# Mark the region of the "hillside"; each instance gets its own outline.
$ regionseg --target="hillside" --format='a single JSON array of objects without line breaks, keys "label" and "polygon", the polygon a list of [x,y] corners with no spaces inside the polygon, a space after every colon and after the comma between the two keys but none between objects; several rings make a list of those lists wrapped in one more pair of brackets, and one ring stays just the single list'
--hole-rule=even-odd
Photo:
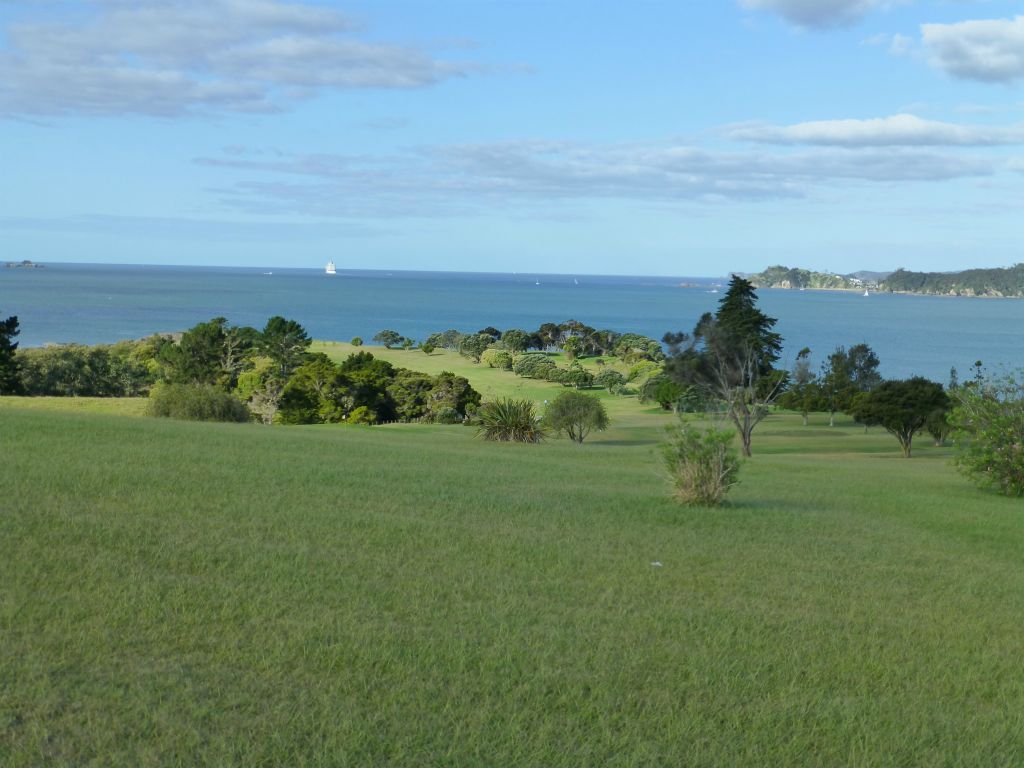
[{"label": "hillside", "polygon": [[845,275],[817,272],[799,268],[791,268],[779,265],[770,267],[759,273],[748,275],[748,279],[758,288],[799,289],[857,290],[865,288],[889,292],[976,297],[1024,297],[1024,263],[1007,268],[974,269],[957,272],[917,272],[899,269],[892,273],[861,271]]},{"label": "hillside", "polygon": [[1024,297],[1024,263],[1007,268],[974,269],[958,272],[943,273],[939,272],[916,272],[900,269],[888,277],[882,284],[881,289],[897,292],[961,296],[1003,297]]},{"label": "hillside", "polygon": [[823,290],[854,290],[864,288],[865,282],[859,278],[777,265],[768,268],[759,273],[748,275],[748,279],[758,288],[802,289]]}]

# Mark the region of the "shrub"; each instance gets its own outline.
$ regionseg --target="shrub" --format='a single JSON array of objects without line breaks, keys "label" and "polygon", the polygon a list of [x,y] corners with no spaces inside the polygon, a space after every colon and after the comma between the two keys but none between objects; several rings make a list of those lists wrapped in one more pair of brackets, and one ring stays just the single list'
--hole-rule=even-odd
[{"label": "shrub", "polygon": [[481,356],[481,362],[492,368],[503,370],[511,370],[513,363],[512,355],[507,350],[497,349],[486,349]]},{"label": "shrub", "polygon": [[377,415],[373,410],[366,406],[359,406],[350,412],[347,417],[346,423],[356,425],[374,425],[377,421]]},{"label": "shrub", "polygon": [[959,449],[955,462],[961,472],[982,487],[990,487],[1007,496],[1017,497],[1024,496],[1024,383],[1010,375],[993,381],[984,380],[956,389],[952,394],[955,406],[948,418],[954,429],[953,435]]},{"label": "shrub", "polygon": [[676,407],[680,399],[685,393],[683,386],[673,381],[666,374],[659,374],[649,378],[639,389],[639,398],[641,402],[655,401],[665,410],[671,410]]},{"label": "shrub", "polygon": [[542,353],[527,353],[517,357],[513,365],[513,372],[517,375],[526,378],[542,379],[546,378],[549,370],[556,365],[546,356]]},{"label": "shrub", "polygon": [[427,355],[431,355],[435,350],[434,345],[428,342],[424,342],[419,346],[422,352]]},{"label": "shrub", "polygon": [[463,416],[454,408],[448,407],[440,410],[434,417],[434,422],[441,424],[458,424],[463,422]]},{"label": "shrub", "polygon": [[549,368],[543,369],[543,376],[544,380],[553,383],[567,384],[569,371],[565,369],[553,365]]},{"label": "shrub", "polygon": [[534,410],[533,401],[501,398],[481,405],[477,414],[480,422],[478,434],[487,440],[495,441],[535,443],[540,442],[545,436],[545,430]]},{"label": "shrub", "polygon": [[574,386],[577,390],[592,387],[594,380],[594,375],[577,364],[568,369],[562,383],[567,386]]},{"label": "shrub", "polygon": [[684,505],[713,507],[721,504],[727,492],[737,481],[739,459],[733,444],[733,432],[712,427],[700,430],[682,421],[678,426],[668,428],[668,440],[662,447],[662,455],[675,489],[674,497]]},{"label": "shrub", "polygon": [[597,397],[577,392],[562,392],[548,405],[544,415],[544,424],[557,432],[563,432],[574,442],[581,445],[588,433],[593,430],[602,431],[607,428],[609,419],[603,405]]},{"label": "shrub", "polygon": [[250,420],[250,412],[242,402],[232,395],[213,385],[195,384],[175,384],[157,383],[151,390],[146,412],[151,416],[200,421],[245,422]]},{"label": "shrub", "polygon": [[360,336],[356,336],[351,339],[351,346],[358,347],[363,345],[363,340]]}]

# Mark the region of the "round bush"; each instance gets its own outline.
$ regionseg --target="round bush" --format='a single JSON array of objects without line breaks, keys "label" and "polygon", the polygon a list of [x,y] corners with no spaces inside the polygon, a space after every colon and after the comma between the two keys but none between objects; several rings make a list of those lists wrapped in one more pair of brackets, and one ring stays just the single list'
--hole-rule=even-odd
[{"label": "round bush", "polygon": [[251,420],[251,415],[246,405],[232,395],[212,385],[178,384],[158,383],[151,391],[146,411],[150,416],[199,421],[244,422]]}]

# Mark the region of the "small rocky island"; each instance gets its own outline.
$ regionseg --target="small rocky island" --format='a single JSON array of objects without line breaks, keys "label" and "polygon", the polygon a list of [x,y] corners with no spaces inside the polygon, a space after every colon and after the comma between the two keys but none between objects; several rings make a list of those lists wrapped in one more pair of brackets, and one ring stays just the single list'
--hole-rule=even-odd
[{"label": "small rocky island", "polygon": [[6,268],[23,268],[38,269],[45,268],[43,264],[38,263],[28,260],[24,260],[19,262],[5,262],[3,266]]}]

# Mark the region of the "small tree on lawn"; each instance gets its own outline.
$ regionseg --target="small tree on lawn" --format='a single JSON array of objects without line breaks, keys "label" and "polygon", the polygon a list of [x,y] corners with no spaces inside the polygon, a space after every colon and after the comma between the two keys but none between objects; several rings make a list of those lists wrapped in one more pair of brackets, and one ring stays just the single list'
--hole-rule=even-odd
[{"label": "small tree on lawn", "polygon": [[574,442],[580,445],[591,431],[604,431],[609,424],[608,415],[598,397],[577,392],[562,392],[549,403],[544,414],[544,423],[556,432],[564,433]]},{"label": "small tree on lawn", "polygon": [[479,364],[482,354],[494,343],[494,339],[488,334],[479,333],[465,335],[460,339],[458,350],[460,354],[471,359]]},{"label": "small tree on lawn", "polygon": [[821,392],[816,379],[816,375],[811,371],[809,358],[811,349],[804,347],[798,354],[791,373],[788,389],[777,399],[778,406],[801,413],[804,427],[808,425],[808,414],[819,406],[821,401]]},{"label": "small tree on lawn", "polygon": [[387,349],[400,345],[404,339],[398,332],[390,329],[386,329],[377,333],[372,340],[382,345]]},{"label": "small tree on lawn", "polygon": [[594,384],[600,387],[607,389],[611,394],[615,394],[619,392],[625,387],[626,383],[625,377],[620,372],[607,368],[596,375],[594,379]]},{"label": "small tree on lawn", "polygon": [[1024,496],[1024,382],[1015,376],[1007,375],[996,379],[983,378],[957,388],[952,394],[955,406],[950,414],[949,420],[954,428],[954,436],[959,452],[955,461],[961,472],[982,487],[990,487],[1007,496],[1016,497]]},{"label": "small tree on lawn", "polygon": [[920,377],[915,377],[907,380],[892,380],[884,382],[871,392],[863,393],[854,399],[850,412],[856,420],[866,425],[880,425],[897,438],[905,458],[910,458],[913,437],[924,428],[930,415],[937,409],[945,409],[948,405],[948,398],[941,385]]}]

